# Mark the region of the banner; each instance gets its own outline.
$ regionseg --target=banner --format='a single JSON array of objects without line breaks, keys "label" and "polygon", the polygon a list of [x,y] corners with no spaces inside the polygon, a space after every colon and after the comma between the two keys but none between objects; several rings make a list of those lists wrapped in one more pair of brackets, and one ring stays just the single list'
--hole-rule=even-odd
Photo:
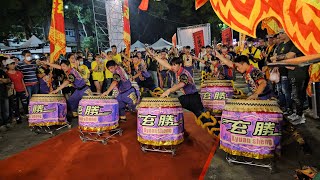
[{"label": "banner", "polygon": [[232,29],[229,27],[229,28],[222,30],[222,41],[223,45],[225,45],[229,46],[233,45]]},{"label": "banner", "polygon": [[198,31],[194,33],[193,32],[193,36],[194,46],[195,54],[197,57],[200,52],[202,46],[204,46],[204,37],[203,30],[199,31]]},{"label": "banner", "polygon": [[193,33],[203,30],[204,40],[204,46],[209,45],[211,45],[211,28],[210,23],[206,23],[208,24],[201,24],[192,26],[182,27],[178,27],[177,30],[177,45],[182,46],[190,46],[192,50],[193,48],[194,50],[194,44]]},{"label": "banner", "polygon": [[58,60],[61,54],[65,55],[66,53],[66,40],[65,31],[64,16],[63,7],[64,9],[63,0],[53,0],[52,11],[51,24],[49,33],[50,49],[50,62],[53,63]]},{"label": "banner", "polygon": [[241,53],[244,49],[246,37],[246,35],[242,33],[239,33],[239,52],[236,52],[237,54]]},{"label": "banner", "polygon": [[[291,40],[296,46],[299,49],[306,55],[316,54],[320,53],[320,5],[317,0],[264,0],[249,0],[245,1],[233,0],[210,0],[211,5],[219,18],[226,24],[234,30],[256,38],[256,29],[261,20],[272,17],[278,20]],[[197,9],[204,5],[208,0],[196,0],[196,9]]]},{"label": "banner", "polygon": [[129,5],[128,0],[124,0],[123,11],[123,19],[124,27],[123,25],[124,31],[124,36],[123,34],[124,38],[124,42],[126,47],[126,55],[129,56],[130,54],[131,37],[130,27],[129,12]]},{"label": "banner", "polygon": [[140,6],[139,4],[139,9],[143,11],[147,11],[149,3],[149,0],[142,0]]},{"label": "banner", "polygon": [[177,38],[176,33],[175,33],[172,38],[172,43],[175,48],[177,44]]}]

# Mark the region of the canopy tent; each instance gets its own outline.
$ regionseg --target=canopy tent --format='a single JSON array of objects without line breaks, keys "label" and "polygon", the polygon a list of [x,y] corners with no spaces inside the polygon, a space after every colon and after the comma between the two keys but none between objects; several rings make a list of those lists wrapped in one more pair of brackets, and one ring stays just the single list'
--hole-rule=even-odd
[{"label": "canopy tent", "polygon": [[133,44],[131,46],[130,51],[132,52],[137,48],[138,51],[145,51],[145,45],[141,42],[138,40]]},{"label": "canopy tent", "polygon": [[[31,49],[26,48],[24,49],[28,49],[31,53],[32,54],[37,54],[50,53],[50,46],[46,46],[42,48],[29,48]],[[21,55],[23,49],[9,49],[11,50],[3,51],[4,54],[18,55]],[[72,52],[71,47],[66,47],[66,51],[67,53],[71,53]]]},{"label": "canopy tent", "polygon": [[24,48],[37,47],[41,44],[43,44],[43,42],[35,36],[33,34],[33,36],[20,46],[19,48]]},{"label": "canopy tent", "polygon": [[159,40],[150,46],[152,48],[156,50],[160,50],[166,48],[166,49],[170,49],[173,45],[173,44],[167,41],[162,38],[159,39]]},{"label": "canopy tent", "polygon": [[2,43],[0,43],[0,50],[4,50],[11,49],[11,47],[6,46]]}]

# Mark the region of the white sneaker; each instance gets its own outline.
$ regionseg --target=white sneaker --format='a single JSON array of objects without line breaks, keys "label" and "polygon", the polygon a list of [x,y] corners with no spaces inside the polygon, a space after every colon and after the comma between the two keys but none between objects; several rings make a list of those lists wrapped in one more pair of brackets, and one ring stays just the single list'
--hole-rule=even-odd
[{"label": "white sneaker", "polygon": [[286,118],[292,119],[298,115],[295,113],[292,114]]},{"label": "white sneaker", "polygon": [[305,115],[304,114],[301,116],[297,115],[294,120],[293,118],[291,122],[294,126],[295,125],[304,124],[306,121]]},{"label": "white sneaker", "polygon": [[4,132],[7,131],[6,125],[2,125],[1,127],[0,125],[0,132]]}]

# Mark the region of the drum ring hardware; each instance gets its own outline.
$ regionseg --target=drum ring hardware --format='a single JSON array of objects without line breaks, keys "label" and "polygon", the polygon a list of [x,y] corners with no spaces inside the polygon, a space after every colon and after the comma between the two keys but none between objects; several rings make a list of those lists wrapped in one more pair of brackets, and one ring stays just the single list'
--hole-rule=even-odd
[{"label": "drum ring hardware", "polygon": [[57,135],[57,131],[61,130],[63,128],[68,127],[66,128],[71,129],[71,124],[67,123],[67,124],[57,127],[58,126],[34,126],[30,127],[31,132],[33,132],[37,134],[51,134],[53,136]]},{"label": "drum ring hardware", "polygon": [[274,158],[269,158],[269,163],[261,163],[255,162],[255,159],[232,155],[228,153],[226,153],[226,159],[229,165],[232,166],[233,166],[233,163],[240,164],[249,165],[258,167],[267,168],[269,169],[271,174],[272,174],[276,173],[276,169],[275,165]]},{"label": "drum ring hardware", "polygon": [[81,130],[81,129],[79,130],[80,134],[79,136],[81,140],[81,141],[85,143],[85,142],[90,141],[100,142],[105,145],[107,144],[109,139],[110,139],[117,134],[119,134],[119,136],[122,136],[123,132],[124,131],[120,128],[117,128],[112,130],[106,131],[90,132]]},{"label": "drum ring hardware", "polygon": [[174,156],[176,155],[177,146],[172,145],[170,146],[158,146],[148,145],[140,143],[141,150],[145,153],[148,151],[155,152],[167,153],[171,153],[173,157]]}]

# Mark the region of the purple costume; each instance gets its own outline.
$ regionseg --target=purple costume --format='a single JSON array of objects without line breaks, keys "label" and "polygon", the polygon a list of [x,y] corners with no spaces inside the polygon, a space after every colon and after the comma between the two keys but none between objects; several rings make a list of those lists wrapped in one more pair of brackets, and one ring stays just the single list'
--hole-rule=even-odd
[{"label": "purple costume", "polygon": [[46,80],[48,77],[46,76],[42,78],[39,78],[40,92],[40,94],[49,94],[50,91],[49,84]]},{"label": "purple costume", "polygon": [[150,72],[148,72],[144,63],[142,62],[140,63],[136,66],[135,65],[135,69],[136,73],[141,72],[141,76],[136,78],[135,81],[138,83],[139,87],[147,88],[148,89],[153,91],[156,87],[152,78]]},{"label": "purple costume", "polygon": [[72,68],[66,73],[66,77],[69,82],[72,83],[72,84],[75,89],[74,93],[71,95],[67,101],[68,107],[73,113],[76,113],[78,108],[79,102],[85,94],[86,95],[90,95],[92,94],[90,89],[89,88],[86,84],[86,82],[81,76],[78,71],[77,71],[73,68]]},{"label": "purple costume", "polygon": [[[243,74],[244,77],[248,86],[250,92],[253,93],[255,92],[259,84],[257,83],[261,80],[265,80],[264,75],[260,70],[254,67],[252,66],[254,65],[250,65],[250,67],[248,71]],[[273,97],[273,94],[270,86],[267,82],[267,85],[264,90],[261,94],[259,94],[258,98],[261,100],[265,100],[269,99]]]},{"label": "purple costume", "polygon": [[124,69],[118,66],[113,75],[113,81],[117,81],[118,83],[117,87],[119,92],[117,98],[119,105],[119,111],[120,116],[125,116],[125,112],[126,106],[130,109],[133,110],[135,110],[137,101],[137,96],[136,91],[134,87],[132,87],[132,85],[128,76],[124,70]]}]

